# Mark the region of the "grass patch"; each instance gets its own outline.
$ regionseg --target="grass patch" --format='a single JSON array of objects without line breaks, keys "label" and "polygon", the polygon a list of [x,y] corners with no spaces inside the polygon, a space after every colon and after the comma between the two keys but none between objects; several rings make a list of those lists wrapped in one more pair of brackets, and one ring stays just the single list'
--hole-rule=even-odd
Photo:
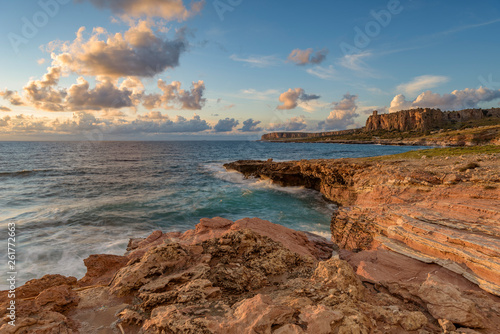
[{"label": "grass patch", "polygon": [[431,157],[437,157],[456,156],[474,154],[489,154],[500,153],[500,146],[496,145],[486,145],[484,146],[462,147],[443,148],[439,148],[419,150],[411,151],[394,155],[375,157],[370,159],[379,160],[402,159],[400,158],[409,159],[420,159],[424,156]]}]

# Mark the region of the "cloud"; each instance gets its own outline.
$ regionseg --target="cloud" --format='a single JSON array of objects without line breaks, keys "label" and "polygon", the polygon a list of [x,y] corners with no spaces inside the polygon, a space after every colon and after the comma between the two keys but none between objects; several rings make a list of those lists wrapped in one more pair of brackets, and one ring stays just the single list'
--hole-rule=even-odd
[{"label": "cloud", "polygon": [[279,105],[276,109],[283,110],[288,110],[293,109],[297,107],[299,102],[304,102],[312,100],[319,99],[320,96],[312,94],[306,94],[303,88],[296,88],[294,89],[290,89],[280,95],[279,100],[284,105]]},{"label": "cloud", "polygon": [[449,81],[449,78],[445,76],[426,75],[422,75],[414,78],[413,80],[407,83],[401,84],[397,87],[397,91],[402,91],[406,93],[411,95],[419,92],[423,90],[436,87]]},{"label": "cloud", "polygon": [[143,96],[143,105],[148,109],[162,107],[166,109],[171,109],[175,107],[174,105],[180,105],[178,109],[191,110],[198,110],[202,109],[207,100],[203,97],[205,86],[204,81],[193,82],[190,91],[181,89],[181,83],[177,81],[173,81],[171,84],[167,84],[164,80],[158,79],[158,86],[164,94],[151,94]]},{"label": "cloud", "polygon": [[307,73],[308,73],[321,79],[325,79],[325,80],[329,79],[333,79],[335,77],[336,73],[335,69],[330,65],[328,68],[317,66],[316,67],[307,69]]},{"label": "cloud", "polygon": [[296,64],[301,66],[309,64],[321,64],[326,58],[327,53],[328,55],[328,50],[326,49],[315,51],[311,48],[309,48],[304,50],[298,49],[293,50],[288,57],[288,60]]},{"label": "cloud", "polygon": [[164,39],[154,34],[151,22],[141,21],[124,33],[108,34],[104,28],[94,28],[88,40],[84,38],[85,27],[80,28],[74,41],[70,43],[66,42],[60,45],[54,44],[49,45],[49,50],[62,52],[58,53],[52,52],[53,65],[60,67],[64,70],[82,75],[101,76],[116,78],[129,76],[152,77],[168,69],[178,67],[180,55],[186,50],[188,44],[181,30],[173,40]]},{"label": "cloud", "polygon": [[256,67],[263,68],[277,65],[279,61],[275,56],[251,56],[244,58],[238,57],[238,56],[234,54],[229,57],[234,61],[241,62],[243,62],[247,64],[252,67]]},{"label": "cloud", "polygon": [[357,72],[369,73],[372,71],[364,61],[363,59],[367,58],[372,56],[372,52],[367,52],[363,52],[356,54],[348,54],[341,58],[340,61],[340,65],[344,67]]},{"label": "cloud", "polygon": [[334,107],[325,121],[323,121],[318,124],[318,128],[325,130],[337,130],[344,129],[351,125],[355,125],[354,119],[360,115],[355,112],[358,108],[356,101],[359,96],[346,93],[340,102],[334,103]]},{"label": "cloud", "polygon": [[183,21],[199,13],[203,7],[205,1],[192,1],[189,10],[184,4],[182,0],[75,0],[78,2],[83,2],[87,1],[91,3],[95,6],[102,9],[109,9],[114,13],[118,15],[123,15],[134,18],[146,17],[153,18],[155,17],[170,20],[174,20]]},{"label": "cloud", "polygon": [[293,117],[290,119],[283,123],[270,123],[267,129],[267,130],[272,131],[299,131],[304,130],[307,126],[304,116],[300,116],[296,117]]},{"label": "cloud", "polygon": [[12,110],[11,109],[7,107],[3,106],[0,106],[0,111],[8,112]]},{"label": "cloud", "polygon": [[25,104],[22,99],[22,98],[17,92],[5,89],[4,91],[0,91],[0,97],[4,98],[3,99],[8,101],[11,105],[16,106],[21,106]]},{"label": "cloud", "polygon": [[490,102],[497,99],[500,99],[500,90],[493,90],[483,87],[477,89],[471,88],[467,88],[463,90],[456,90],[448,94],[442,94],[434,93],[430,90],[422,93],[413,100],[406,100],[405,96],[401,94],[395,96],[391,102],[389,110],[391,112],[396,112],[400,110],[404,110],[414,108],[439,108],[445,110],[456,110],[470,108],[476,108],[480,102]]},{"label": "cloud", "polygon": [[228,118],[224,119],[220,119],[216,125],[214,126],[214,130],[217,132],[229,132],[233,130],[233,128],[234,128],[239,125],[239,121],[238,121],[233,118]]},{"label": "cloud", "polygon": [[279,91],[274,89],[269,89],[265,91],[260,91],[253,89],[247,89],[241,91],[242,95],[240,95],[240,97],[248,99],[257,100],[268,100],[279,94]]},{"label": "cloud", "polygon": [[262,122],[260,121],[255,121],[251,118],[243,122],[243,127],[239,129],[239,131],[244,132],[255,132],[262,131],[262,128],[257,126]]},{"label": "cloud", "polygon": [[89,131],[98,131],[103,134],[144,134],[149,135],[175,133],[191,133],[202,132],[211,128],[206,121],[201,119],[198,115],[194,115],[191,119],[187,119],[181,116],[176,116],[173,120],[166,115],[158,114],[154,112],[149,115],[144,115],[132,121],[122,120],[124,119],[114,120],[99,118],[92,114],[84,111],[74,112],[72,119],[53,119],[22,115],[0,118],[0,127],[3,133],[30,134],[31,133],[41,134],[45,133],[54,134],[78,134],[85,133]]},{"label": "cloud", "polygon": [[42,59],[38,59],[37,62],[40,66],[41,65],[45,63],[46,61],[46,59],[44,58],[40,58]]}]

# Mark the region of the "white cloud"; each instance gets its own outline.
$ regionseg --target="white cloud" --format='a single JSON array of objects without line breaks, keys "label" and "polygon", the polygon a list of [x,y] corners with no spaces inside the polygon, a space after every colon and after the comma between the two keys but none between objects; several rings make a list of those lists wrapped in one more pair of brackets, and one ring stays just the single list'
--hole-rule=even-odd
[{"label": "white cloud", "polygon": [[259,100],[267,100],[274,99],[275,96],[279,94],[279,91],[274,89],[270,89],[263,91],[259,91],[255,89],[247,89],[241,91],[242,95],[238,96],[246,99]]},{"label": "white cloud", "polygon": [[83,111],[74,112],[72,119],[53,119],[22,115],[0,118],[0,128],[2,128],[2,133],[13,134],[42,134],[46,133],[51,134],[80,134],[89,131],[98,131],[104,134],[147,134],[189,133],[202,132],[211,128],[206,121],[201,119],[197,114],[190,119],[180,116],[176,116],[173,120],[168,116],[157,112],[153,112],[139,117],[135,120],[129,121],[122,119],[112,119],[98,118],[94,115]]},{"label": "white cloud", "polygon": [[328,50],[326,49],[315,51],[311,48],[303,50],[299,49],[293,50],[288,57],[288,60],[296,64],[301,66],[309,64],[321,64],[326,58],[327,53],[328,55]]},{"label": "white cloud", "polygon": [[354,119],[360,115],[356,113],[358,107],[356,101],[358,96],[347,93],[340,102],[334,103],[334,107],[325,121],[323,121],[318,124],[318,128],[325,130],[339,130],[347,128],[347,127],[355,124]]},{"label": "white cloud", "polygon": [[400,84],[397,88],[398,91],[402,91],[408,94],[412,95],[416,93],[420,92],[424,90],[436,87],[449,81],[449,78],[445,76],[427,75],[423,75],[414,78],[413,80],[407,83]]},{"label": "white cloud", "polygon": [[270,123],[267,129],[267,130],[272,131],[299,131],[304,130],[307,126],[307,124],[304,116],[299,116],[297,117],[293,117],[283,123]]},{"label": "white cloud", "polygon": [[249,56],[245,58],[239,57],[234,54],[229,57],[234,61],[241,62],[243,62],[247,64],[252,67],[256,67],[263,68],[277,65],[280,61],[274,56]]},{"label": "white cloud", "polygon": [[500,90],[493,90],[483,87],[477,89],[471,88],[467,88],[463,90],[456,90],[448,94],[443,94],[443,95],[429,91],[423,92],[413,100],[406,100],[405,96],[401,94],[394,97],[391,103],[389,111],[392,112],[414,108],[439,108],[445,110],[457,110],[467,108],[476,108],[480,102],[490,102],[497,99],[500,99]]},{"label": "white cloud", "polygon": [[76,0],[79,2],[89,1],[98,8],[103,8],[110,9],[114,14],[135,18],[145,17],[154,18],[154,17],[172,20],[184,21],[200,12],[205,2],[204,0],[198,1],[191,1],[191,8],[188,9],[184,4],[182,0]]},{"label": "white cloud", "polygon": [[53,65],[59,67],[64,71],[76,73],[81,75],[100,76],[106,76],[116,78],[129,76],[152,77],[168,69],[178,67],[180,55],[186,50],[188,44],[181,30],[173,40],[165,39],[155,34],[152,28],[154,24],[148,21],[140,21],[124,33],[109,34],[104,28],[94,28],[88,40],[84,36],[85,27],[80,28],[77,33],[77,37],[73,42],[55,43],[49,43],[48,49],[54,51],[51,56],[53,60]]},{"label": "white cloud", "polygon": [[372,56],[371,52],[365,51],[367,52],[363,52],[356,54],[348,54],[341,58],[339,64],[340,62],[340,65],[356,72],[361,72],[365,74],[367,74],[371,73],[371,69],[368,66],[364,61],[364,59]]},{"label": "white cloud", "polygon": [[326,79],[324,80],[332,79],[334,78],[336,74],[336,70],[334,69],[332,65],[331,65],[327,68],[320,66],[315,66],[317,67],[307,69],[307,73],[308,73],[321,79]]},{"label": "white cloud", "polygon": [[283,104],[278,106],[277,109],[282,110],[288,110],[296,108],[300,102],[305,102],[318,99],[321,97],[314,94],[306,94],[303,88],[296,88],[294,89],[290,89],[280,95],[279,100]]}]

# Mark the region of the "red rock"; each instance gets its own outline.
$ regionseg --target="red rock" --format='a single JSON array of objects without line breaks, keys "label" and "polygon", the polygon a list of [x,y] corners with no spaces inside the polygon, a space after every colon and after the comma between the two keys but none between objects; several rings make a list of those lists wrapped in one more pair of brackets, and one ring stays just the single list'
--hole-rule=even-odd
[{"label": "red rock", "polygon": [[91,255],[83,261],[87,269],[86,275],[78,281],[78,286],[105,285],[109,284],[111,280],[119,269],[123,267],[128,263],[129,259],[124,256],[109,255],[105,254],[99,255]]}]

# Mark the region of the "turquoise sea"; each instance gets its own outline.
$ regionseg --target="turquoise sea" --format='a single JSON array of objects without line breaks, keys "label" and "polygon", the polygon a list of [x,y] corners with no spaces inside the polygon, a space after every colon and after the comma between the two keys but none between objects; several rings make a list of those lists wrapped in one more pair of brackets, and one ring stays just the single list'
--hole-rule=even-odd
[{"label": "turquoise sea", "polygon": [[409,147],[366,145],[275,143],[240,141],[188,141],[184,142],[0,142],[0,228],[4,236],[0,241],[2,249],[7,250],[7,224],[15,221],[17,229],[17,256],[18,286],[30,279],[57,273],[82,277],[86,271],[82,260],[91,254],[105,253],[123,255],[129,238],[146,236],[156,229],[164,231],[183,231],[193,228],[200,218],[219,216],[234,220],[246,217],[257,217],[295,229],[315,232],[328,237],[330,217],[335,207],[314,191],[300,188],[281,188],[259,180],[246,180],[238,173],[225,171],[222,165],[227,162],[243,159],[273,159],[277,161],[324,158],[361,157],[400,153],[420,147]]}]

